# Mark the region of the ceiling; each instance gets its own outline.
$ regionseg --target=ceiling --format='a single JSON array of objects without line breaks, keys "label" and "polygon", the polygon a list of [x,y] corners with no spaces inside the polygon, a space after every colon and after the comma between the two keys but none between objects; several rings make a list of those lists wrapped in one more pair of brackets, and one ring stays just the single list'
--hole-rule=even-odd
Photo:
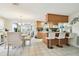
[{"label": "ceiling", "polygon": [[66,15],[71,15],[75,13],[79,12],[79,4],[77,3],[22,3],[16,4],[14,5],[10,3],[11,4],[7,3],[3,3],[5,4],[0,3],[0,16],[10,20],[17,20],[22,19],[24,21],[35,20],[39,19],[44,20],[45,19],[45,15],[48,13],[52,13]]}]

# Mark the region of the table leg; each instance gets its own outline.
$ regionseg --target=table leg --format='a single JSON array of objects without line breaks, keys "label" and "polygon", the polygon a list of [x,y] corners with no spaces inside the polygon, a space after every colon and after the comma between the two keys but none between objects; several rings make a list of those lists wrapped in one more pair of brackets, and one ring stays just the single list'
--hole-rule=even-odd
[{"label": "table leg", "polygon": [[9,44],[8,44],[7,55],[8,57],[9,55]]},{"label": "table leg", "polygon": [[25,47],[25,40],[23,40],[22,46]]}]

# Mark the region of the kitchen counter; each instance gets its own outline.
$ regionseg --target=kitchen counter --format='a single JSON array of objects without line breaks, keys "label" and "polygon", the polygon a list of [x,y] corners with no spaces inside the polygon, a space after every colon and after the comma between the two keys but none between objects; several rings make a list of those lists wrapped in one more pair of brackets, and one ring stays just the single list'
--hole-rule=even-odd
[{"label": "kitchen counter", "polygon": [[[44,38],[42,38],[44,43],[48,46],[49,42],[48,33],[44,32],[41,32],[43,37]],[[59,40],[55,38],[56,39],[52,39],[51,37],[51,45],[58,45],[59,41]],[[62,40],[61,39],[62,43],[63,44],[64,44],[68,45],[69,43],[68,44],[68,40],[69,39],[65,38]],[[58,37],[60,32],[54,32],[56,33],[56,37]],[[69,33],[67,32],[65,37],[67,37],[69,36]]]}]

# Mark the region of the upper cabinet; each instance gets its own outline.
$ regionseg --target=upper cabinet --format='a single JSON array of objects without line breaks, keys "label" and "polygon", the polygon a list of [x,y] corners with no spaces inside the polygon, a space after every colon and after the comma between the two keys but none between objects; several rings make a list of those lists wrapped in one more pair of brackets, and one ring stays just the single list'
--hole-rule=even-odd
[{"label": "upper cabinet", "polygon": [[44,22],[45,21],[36,21],[36,25],[37,29],[43,28]]},{"label": "upper cabinet", "polygon": [[53,22],[51,23],[55,24],[61,23],[68,22],[68,16],[64,15],[52,14],[48,14],[46,16],[46,20],[49,22]]}]

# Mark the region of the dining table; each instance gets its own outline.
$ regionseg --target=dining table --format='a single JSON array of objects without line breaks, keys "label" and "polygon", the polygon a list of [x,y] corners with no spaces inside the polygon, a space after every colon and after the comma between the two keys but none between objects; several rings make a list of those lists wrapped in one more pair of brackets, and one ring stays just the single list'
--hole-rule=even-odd
[{"label": "dining table", "polygon": [[23,39],[22,38],[23,43],[23,46],[26,46],[26,41],[27,41],[31,40],[31,36],[27,34],[21,34],[21,35]]}]

